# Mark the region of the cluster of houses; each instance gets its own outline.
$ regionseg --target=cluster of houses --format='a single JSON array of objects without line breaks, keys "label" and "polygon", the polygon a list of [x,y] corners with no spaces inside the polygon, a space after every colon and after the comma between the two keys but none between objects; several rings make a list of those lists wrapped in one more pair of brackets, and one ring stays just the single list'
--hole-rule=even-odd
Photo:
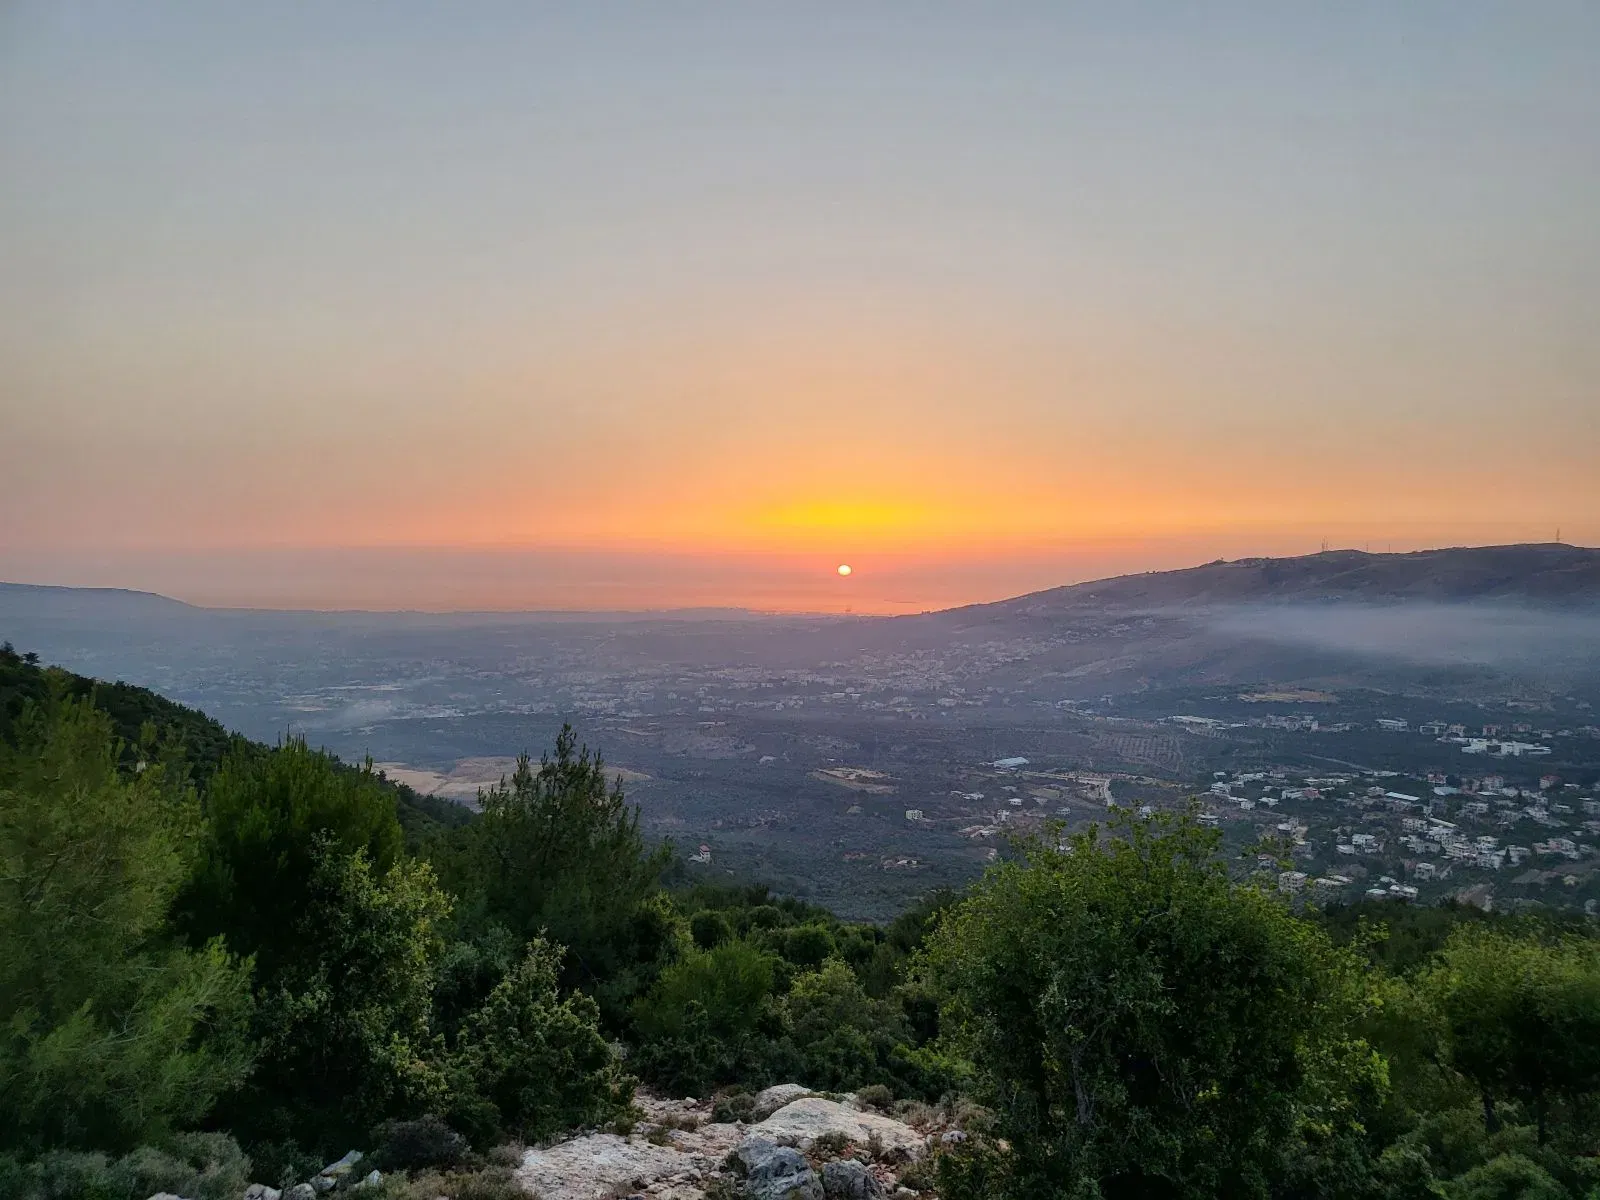
[{"label": "cluster of houses", "polygon": [[[1297,869],[1281,870],[1276,859],[1259,864],[1275,874],[1277,888],[1287,894],[1327,899],[1362,888],[1367,896],[1407,900],[1454,875],[1520,869],[1515,883],[1533,886],[1558,878],[1570,887],[1585,882],[1600,864],[1600,792],[1568,785],[1552,773],[1540,777],[1537,785],[1509,786],[1501,773],[1461,779],[1438,771],[1415,777],[1427,787],[1407,785],[1395,771],[1368,770],[1304,776],[1284,768],[1246,772],[1219,772],[1209,784],[1204,824],[1218,826],[1235,821],[1253,823],[1261,835],[1275,833],[1289,844]],[[1569,872],[1550,870],[1563,861],[1586,864]],[[1539,840],[1513,831],[1537,826]]]},{"label": "cluster of houses", "polygon": [[[1308,892],[1315,898],[1327,899],[1339,894],[1355,882],[1351,877],[1333,873],[1314,878],[1302,871],[1284,870],[1278,874],[1278,887],[1281,892],[1292,895]],[[1366,890],[1366,897],[1408,900],[1417,900],[1420,891],[1416,886],[1402,883],[1387,876],[1382,876],[1378,885]]]},{"label": "cluster of houses", "polygon": [[[1486,834],[1474,836],[1463,831],[1454,823],[1433,817],[1407,817],[1402,819],[1402,834],[1400,844],[1417,855],[1440,855],[1454,863],[1489,870],[1498,870],[1508,865],[1519,866],[1532,852],[1527,846],[1501,846],[1497,837]],[[1412,866],[1413,876],[1425,880],[1443,877],[1435,863],[1418,859]]]},{"label": "cluster of houses", "polygon": [[[1553,753],[1548,738],[1574,736],[1573,730],[1534,730],[1530,724],[1518,723],[1508,734],[1497,724],[1484,724],[1477,733],[1469,733],[1467,725],[1439,720],[1424,721],[1413,727],[1408,718],[1382,717],[1375,720],[1374,725],[1380,731],[1390,733],[1413,733],[1457,744],[1463,753],[1508,758],[1538,757]],[[1315,716],[1304,714],[1271,714],[1237,722],[1186,714],[1181,714],[1162,719],[1192,731],[1215,734],[1226,728],[1244,726],[1300,732],[1341,733],[1358,728],[1352,723],[1324,723]],[[1600,737],[1600,728],[1586,727],[1576,732]],[[1523,740],[1519,735],[1543,740]]]},{"label": "cluster of houses", "polygon": [[[1545,741],[1525,741],[1503,735],[1500,725],[1483,725],[1479,734],[1469,734],[1465,724],[1428,721],[1418,724],[1416,733],[1459,745],[1463,753],[1515,758],[1537,757],[1552,754],[1552,747]],[[1396,718],[1379,718],[1375,725],[1382,731],[1396,733],[1410,732],[1408,720]],[[1534,736],[1535,732],[1530,725],[1520,724],[1514,727],[1514,733]],[[1545,738],[1557,735],[1549,731],[1538,731],[1538,736]],[[1561,735],[1570,737],[1570,731],[1561,731]]]}]

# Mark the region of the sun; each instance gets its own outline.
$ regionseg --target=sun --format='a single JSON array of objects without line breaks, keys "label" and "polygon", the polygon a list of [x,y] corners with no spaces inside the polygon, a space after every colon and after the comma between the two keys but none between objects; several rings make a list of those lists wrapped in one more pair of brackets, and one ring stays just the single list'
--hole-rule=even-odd
[{"label": "sun", "polygon": [[850,565],[846,564],[840,564],[837,568],[837,574],[842,577],[849,577],[852,573],[852,569]]}]

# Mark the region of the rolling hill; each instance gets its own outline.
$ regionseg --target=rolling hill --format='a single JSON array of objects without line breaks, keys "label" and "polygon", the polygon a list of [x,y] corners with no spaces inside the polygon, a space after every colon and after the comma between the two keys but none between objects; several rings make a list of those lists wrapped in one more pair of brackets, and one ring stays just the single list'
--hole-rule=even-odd
[{"label": "rolling hill", "polygon": [[988,604],[968,606],[932,615],[961,622],[1013,616],[1047,616],[1081,610],[1139,609],[1265,603],[1517,603],[1559,607],[1600,606],[1600,550],[1552,543],[1373,554],[1349,549],[1287,558],[1252,558],[1215,562],[1187,569],[1123,576],[1056,588]]}]

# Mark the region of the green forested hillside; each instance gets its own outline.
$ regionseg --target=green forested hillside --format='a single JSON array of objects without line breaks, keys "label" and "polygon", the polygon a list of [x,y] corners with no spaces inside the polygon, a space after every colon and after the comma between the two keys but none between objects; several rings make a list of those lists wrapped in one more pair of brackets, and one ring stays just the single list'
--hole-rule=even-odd
[{"label": "green forested hillside", "polygon": [[[123,756],[131,763],[150,752],[164,757],[187,772],[202,790],[228,754],[264,752],[266,748],[230,731],[202,713],[172,701],[148,689],[120,682],[103,682],[61,670],[45,672],[32,655],[18,654],[9,643],[0,648],[0,740],[12,740],[14,726],[28,702],[43,704],[54,689],[66,697],[88,699],[110,719],[113,734],[123,745]],[[400,823],[413,846],[441,829],[464,824],[471,818],[470,811],[448,800],[420,794],[406,785],[383,779],[381,786],[393,793]]]},{"label": "green forested hillside", "polygon": [[[1185,818],[1114,816],[1106,829],[1019,843],[968,891],[931,897],[886,927],[852,923],[762,888],[691,885],[668,848],[645,845],[633,808],[571,731],[483,798],[481,814],[429,810],[409,790],[294,741],[269,749],[144,691],[50,671],[4,647],[0,669],[0,1198],[131,1200],[190,1184],[202,1200],[235,1199],[246,1178],[287,1183],[351,1145],[372,1145],[395,1172],[371,1200],[409,1200],[404,1168],[468,1161],[509,1140],[541,1141],[578,1127],[629,1127],[635,1087],[715,1098],[719,1120],[750,1115],[755,1089],[778,1081],[959,1114],[961,1129],[901,1180],[944,1197],[1592,1197],[1600,1180],[1600,947],[1591,922],[1381,904],[1323,913],[1295,908],[1221,858],[1218,837]],[[487,1196],[470,1173],[415,1185],[460,1200]]]}]

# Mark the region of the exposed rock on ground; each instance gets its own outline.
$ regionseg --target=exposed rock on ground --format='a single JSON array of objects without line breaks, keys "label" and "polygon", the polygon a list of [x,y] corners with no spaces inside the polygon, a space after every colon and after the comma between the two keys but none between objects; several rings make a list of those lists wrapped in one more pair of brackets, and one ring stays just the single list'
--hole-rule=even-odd
[{"label": "exposed rock on ground", "polygon": [[821,1174],[823,1190],[828,1200],[882,1200],[884,1193],[883,1186],[866,1165],[855,1159],[839,1159],[823,1163]]},{"label": "exposed rock on ground", "polygon": [[[882,1200],[899,1186],[898,1167],[926,1153],[925,1135],[899,1120],[862,1110],[853,1103],[830,1100],[793,1084],[767,1090],[758,1097],[755,1112],[776,1104],[768,1117],[753,1124],[709,1122],[712,1103],[693,1099],[665,1100],[641,1092],[635,1101],[643,1117],[632,1134],[594,1133],[526,1152],[515,1174],[520,1186],[544,1200],[613,1200],[634,1195],[654,1200],[700,1200],[717,1180],[756,1200]],[[828,1161],[812,1151],[818,1137],[849,1144],[845,1154]],[[868,1164],[858,1159],[870,1153],[878,1160]]]},{"label": "exposed rock on ground", "polygon": [[[351,1192],[376,1187],[383,1181],[383,1174],[376,1169],[362,1174],[356,1170],[366,1157],[360,1152],[352,1150],[335,1162],[326,1166],[308,1182],[302,1182],[283,1191],[260,1183],[251,1183],[243,1192],[243,1200],[317,1200],[324,1195],[333,1200],[332,1193]],[[147,1200],[184,1200],[169,1193],[156,1193]]]},{"label": "exposed rock on ground", "polygon": [[[723,1161],[745,1135],[740,1125],[699,1123],[709,1112],[710,1105],[693,1100],[662,1100],[641,1093],[636,1102],[645,1117],[633,1135],[597,1133],[527,1152],[515,1175],[521,1186],[545,1200],[599,1200],[638,1192],[664,1200],[699,1200],[710,1176],[723,1171]],[[692,1128],[671,1128],[675,1125],[696,1125]]]},{"label": "exposed rock on ground", "polygon": [[585,1136],[542,1150],[529,1150],[515,1174],[520,1186],[546,1200],[594,1200],[640,1192],[670,1200],[691,1200],[703,1194],[702,1181],[712,1165],[672,1146],[658,1146],[639,1138],[606,1133]]},{"label": "exposed rock on ground", "polygon": [[820,1136],[837,1133],[859,1146],[867,1146],[876,1135],[883,1148],[882,1153],[911,1160],[921,1157],[926,1148],[923,1135],[901,1121],[875,1113],[863,1111],[851,1104],[829,1100],[819,1096],[809,1096],[791,1102],[751,1128],[751,1134],[779,1142],[792,1141],[805,1150]]},{"label": "exposed rock on ground", "polygon": [[823,1185],[807,1159],[798,1151],[760,1138],[748,1138],[733,1152],[744,1170],[743,1189],[749,1200],[823,1200]]},{"label": "exposed rock on ground", "polygon": [[[544,1200],[703,1200],[711,1187],[752,1200],[907,1200],[920,1196],[901,1186],[900,1173],[907,1164],[925,1155],[930,1136],[903,1122],[862,1108],[853,1101],[828,1099],[796,1084],[769,1088],[753,1099],[752,1115],[767,1114],[752,1124],[709,1121],[713,1104],[693,1099],[668,1100],[641,1093],[635,1098],[640,1121],[631,1133],[594,1132],[524,1153],[514,1176],[522,1189]],[[252,1183],[242,1200],[337,1200],[378,1187],[384,1179],[358,1151],[352,1151],[305,1182],[283,1190]],[[181,1197],[158,1194],[149,1200],[177,1200]],[[947,1140],[965,1136],[947,1132]]]},{"label": "exposed rock on ground", "polygon": [[795,1100],[815,1094],[812,1090],[797,1084],[779,1084],[765,1089],[757,1094],[754,1099],[754,1116],[757,1121],[763,1120]]}]

